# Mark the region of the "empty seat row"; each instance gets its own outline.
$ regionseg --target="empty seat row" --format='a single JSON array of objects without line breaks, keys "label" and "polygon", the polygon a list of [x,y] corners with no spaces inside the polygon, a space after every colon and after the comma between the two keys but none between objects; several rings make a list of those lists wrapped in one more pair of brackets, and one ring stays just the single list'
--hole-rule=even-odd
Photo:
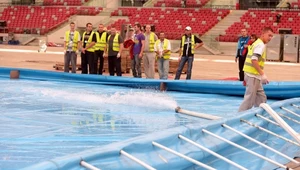
[{"label": "empty seat row", "polygon": [[43,34],[54,29],[63,23],[68,21],[69,17],[73,15],[95,15],[101,12],[102,8],[94,7],[64,7],[32,6],[34,7],[28,6],[10,6],[6,8],[0,14],[0,20],[4,20],[7,24],[8,30],[13,30],[14,33],[23,33],[23,30],[27,29],[32,30],[40,30],[40,33]]},{"label": "empty seat row", "polygon": [[[300,15],[299,11],[289,11],[281,10],[283,11],[262,10],[249,10],[241,17],[240,22],[236,22],[229,27],[229,28],[225,30],[226,34],[224,35],[219,36],[221,42],[222,41],[235,41],[238,36],[239,35],[242,28],[246,28],[248,30],[249,34],[255,34],[260,35],[261,31],[263,27],[267,26],[271,27],[274,31],[276,33],[278,33],[278,29],[281,28],[292,28],[294,34],[300,34],[300,29],[298,25],[300,21]],[[276,15],[279,15],[278,14],[281,16],[279,20],[278,21]]]},{"label": "empty seat row", "polygon": [[176,39],[180,38],[182,33],[183,33],[186,26],[191,26],[194,33],[202,35],[210,29],[215,25],[227,15],[229,14],[229,10],[221,9],[194,9],[188,8],[184,9],[178,8],[179,9],[171,8],[162,9],[160,8],[119,8],[111,13],[112,16],[128,16],[129,20],[128,22],[124,20],[119,20],[111,25],[117,28],[117,29],[121,29],[121,25],[125,23],[132,23],[130,24],[139,23],[143,25],[150,24],[155,26],[158,32],[162,31],[166,33],[167,38],[172,39]]}]

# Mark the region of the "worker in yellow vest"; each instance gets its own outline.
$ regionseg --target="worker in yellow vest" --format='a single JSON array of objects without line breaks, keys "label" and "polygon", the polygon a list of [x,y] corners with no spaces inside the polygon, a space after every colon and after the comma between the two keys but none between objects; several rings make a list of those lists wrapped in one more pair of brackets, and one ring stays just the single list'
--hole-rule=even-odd
[{"label": "worker in yellow vest", "polygon": [[[98,30],[95,32],[96,34],[97,41],[95,45],[95,70],[97,75],[97,73],[101,75],[102,75],[103,71],[104,58],[103,57],[104,49],[106,45],[108,37],[108,33],[104,30],[104,26],[103,24],[99,24],[98,26]],[[98,62],[100,59],[99,68],[98,66]]]},{"label": "worker in yellow vest", "polygon": [[87,74],[89,71],[89,74],[94,74],[96,73],[95,68],[95,63],[94,65],[95,59],[95,50],[94,46],[97,40],[96,38],[96,34],[92,31],[93,29],[93,27],[91,23],[87,23],[86,26],[86,30],[83,34],[82,39],[82,47],[81,60],[81,64],[82,74]]},{"label": "worker in yellow vest", "polygon": [[71,61],[72,70],[72,73],[76,73],[77,57],[77,53],[80,48],[81,50],[81,40],[79,32],[75,30],[75,24],[76,23],[72,22],[70,24],[70,30],[69,30],[65,32],[64,41],[64,72],[69,72],[69,66]]},{"label": "worker in yellow vest", "polygon": [[155,33],[151,31],[151,25],[146,25],[145,30],[145,34],[144,32],[145,38],[145,43],[143,59],[144,70],[146,77],[146,78],[150,79],[154,79],[155,71],[155,57],[156,55],[154,51],[154,45],[155,43],[158,39]]},{"label": "worker in yellow vest", "polygon": [[106,46],[104,50],[104,57],[108,57],[108,67],[110,76],[114,76],[116,72],[117,77],[118,76],[122,76],[121,63],[121,56],[123,48],[123,41],[122,37],[119,34],[118,35],[115,27],[112,27],[111,30],[111,35],[109,35],[108,40]]},{"label": "worker in yellow vest", "polygon": [[244,78],[246,85],[246,89],[243,102],[242,103],[239,108],[239,112],[247,110],[252,108],[253,106],[258,107],[261,103],[265,103],[267,101],[267,97],[266,96],[262,85],[264,84],[268,84],[269,82],[267,77],[264,71],[264,66],[266,58],[266,44],[271,40],[273,36],[273,32],[272,28],[268,27],[265,27],[262,31],[260,38],[255,41],[252,45],[248,47],[248,53],[245,62],[243,70],[245,72],[245,76]]},{"label": "worker in yellow vest", "polygon": [[169,61],[171,53],[171,44],[169,40],[165,38],[165,33],[163,32],[162,31],[159,35],[159,40],[156,41],[154,47],[154,51],[156,52],[157,58],[157,62],[159,77],[161,79],[168,79],[169,67]]},{"label": "worker in yellow vest", "polygon": [[188,66],[186,79],[188,80],[191,79],[192,69],[194,58],[195,50],[201,47],[203,44],[202,40],[192,34],[192,28],[189,26],[188,25],[185,29],[185,34],[182,36],[180,46],[179,55],[179,59],[178,57],[179,64],[178,68],[176,72],[175,80],[180,79],[181,74],[185,64],[187,61]]}]

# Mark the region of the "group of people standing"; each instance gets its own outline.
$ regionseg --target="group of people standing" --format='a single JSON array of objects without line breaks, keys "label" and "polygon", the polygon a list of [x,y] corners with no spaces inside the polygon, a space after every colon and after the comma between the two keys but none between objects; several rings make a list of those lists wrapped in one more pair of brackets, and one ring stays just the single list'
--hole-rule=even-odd
[{"label": "group of people standing", "polygon": [[[65,50],[64,71],[69,73],[69,65],[71,62],[72,68],[72,73],[76,73],[76,67],[77,55],[81,50],[81,62],[82,74],[103,74],[104,57],[108,57],[108,63],[109,75],[114,76],[115,74],[118,76],[122,76],[121,63],[121,57],[123,48],[129,48],[131,60],[131,68],[133,77],[140,78],[142,77],[142,67],[141,63],[143,62],[145,77],[149,79],[154,79],[155,73],[155,64],[157,61],[157,67],[160,79],[168,79],[169,67],[169,62],[171,55],[171,45],[170,40],[166,39],[164,32],[160,32],[158,36],[153,32],[151,30],[151,25],[146,25],[144,30],[140,24],[135,24],[134,27],[127,30],[127,35],[124,40],[117,32],[115,27],[111,27],[109,35],[104,29],[104,25],[100,24],[99,23],[97,31],[93,31],[93,27],[91,23],[86,23],[86,30],[81,37],[78,31],[75,30],[75,22],[70,22],[70,30],[65,32],[64,47]],[[183,70],[184,65],[187,63],[188,66],[186,79],[191,79],[192,69],[194,58],[194,54],[195,50],[203,45],[203,42],[197,37],[191,34],[191,27],[187,26],[185,29],[185,34],[182,36],[180,44],[180,49],[178,61],[180,61],[176,74],[175,79],[179,79]]]},{"label": "group of people standing", "polygon": [[112,76],[116,74],[118,76],[122,76],[121,67],[121,55],[123,48],[123,40],[121,36],[117,32],[115,28],[111,28],[109,35],[104,29],[104,25],[99,23],[97,31],[93,32],[93,27],[91,23],[86,23],[86,30],[81,37],[78,31],[75,30],[75,23],[71,21],[70,26],[70,30],[65,32],[64,47],[65,51],[64,69],[65,72],[69,72],[69,65],[71,62],[72,68],[72,73],[76,73],[77,54],[81,51],[81,64],[82,74],[98,74],[102,75],[103,73],[104,57],[108,57],[109,74]]}]

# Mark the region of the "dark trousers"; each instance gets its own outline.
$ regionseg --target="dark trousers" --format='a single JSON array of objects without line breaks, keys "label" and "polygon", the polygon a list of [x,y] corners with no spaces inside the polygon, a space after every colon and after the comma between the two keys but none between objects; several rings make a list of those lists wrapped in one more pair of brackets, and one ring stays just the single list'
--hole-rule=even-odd
[{"label": "dark trousers", "polygon": [[181,74],[185,64],[187,61],[188,65],[187,74],[186,79],[189,80],[191,79],[192,70],[194,58],[193,56],[182,56],[177,70],[176,73],[175,80],[181,79],[180,78]]},{"label": "dark trousers", "polygon": [[[95,66],[94,66],[96,71],[96,75],[97,73],[101,75],[103,74],[103,72],[104,59],[103,55],[104,51],[98,50],[96,51],[95,52]],[[100,63],[98,68],[98,61],[100,58]],[[98,69],[98,73],[97,71]]]},{"label": "dark trousers", "polygon": [[240,56],[238,57],[239,59],[239,79],[240,81],[244,81],[244,73],[243,69],[246,57],[244,56]]},{"label": "dark trousers", "polygon": [[85,51],[85,54],[81,53],[81,64],[82,74],[87,74],[89,71],[89,74],[95,74],[96,70],[95,72],[95,63],[94,65],[95,57],[95,53],[93,52]]},{"label": "dark trousers", "polygon": [[109,72],[110,76],[114,76],[115,72],[117,76],[122,76],[121,67],[121,57],[117,58],[117,56],[108,56],[108,64]]}]

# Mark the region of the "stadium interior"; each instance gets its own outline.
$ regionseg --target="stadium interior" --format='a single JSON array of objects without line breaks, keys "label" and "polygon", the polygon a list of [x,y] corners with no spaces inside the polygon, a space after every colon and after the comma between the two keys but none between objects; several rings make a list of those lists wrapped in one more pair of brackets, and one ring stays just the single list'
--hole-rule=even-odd
[{"label": "stadium interior", "polygon": [[165,31],[167,38],[174,41],[179,40],[186,26],[191,26],[194,34],[198,35],[204,41],[207,46],[206,48],[212,53],[222,50],[219,44],[232,43],[236,43],[240,33],[241,28],[246,28],[250,34],[260,34],[260,30],[265,26],[271,26],[276,34],[280,28],[291,28],[294,34],[300,34],[300,27],[296,27],[300,19],[300,13],[298,8],[300,7],[300,0],[213,0],[0,0],[1,5],[0,10],[0,43],[8,43],[16,40],[23,45],[35,45],[41,40],[55,44],[63,44],[63,32],[69,29],[69,22],[75,22],[79,30],[84,31],[86,22],[91,22],[95,27],[101,23],[105,25],[109,31],[111,26],[115,26],[118,30],[122,30],[122,25],[140,23],[143,25],[148,24],[154,25],[155,32]]}]

